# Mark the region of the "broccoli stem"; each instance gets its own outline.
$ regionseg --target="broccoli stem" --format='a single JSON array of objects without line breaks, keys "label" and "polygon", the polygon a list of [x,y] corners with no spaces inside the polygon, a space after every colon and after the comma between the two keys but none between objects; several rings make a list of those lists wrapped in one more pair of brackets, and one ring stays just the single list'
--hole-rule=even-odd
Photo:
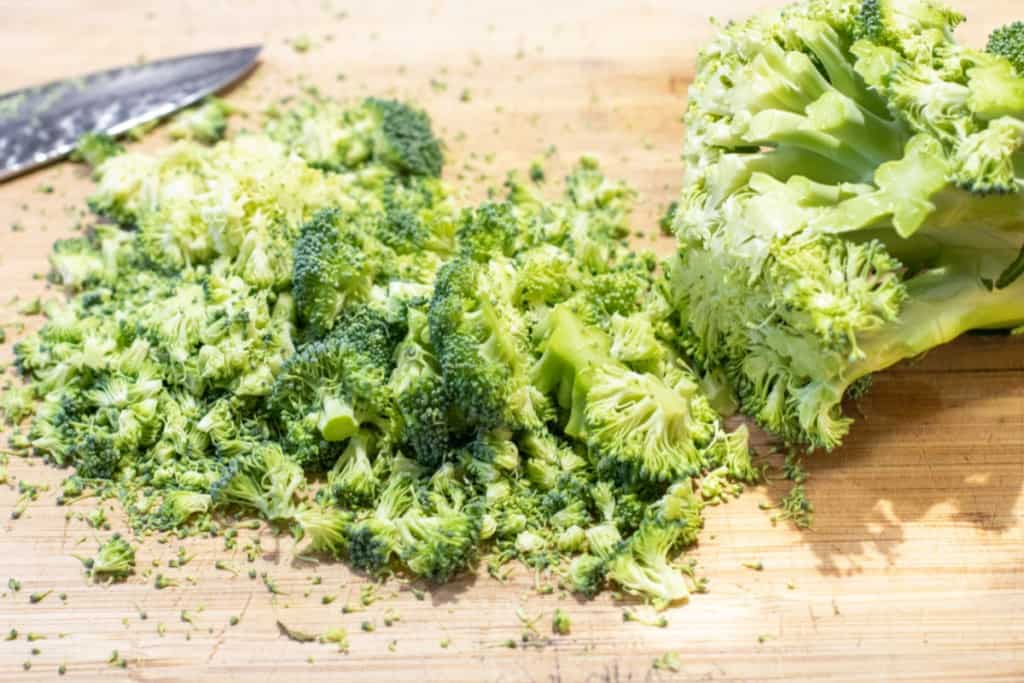
[{"label": "broccoli stem", "polygon": [[359,422],[355,416],[352,408],[347,402],[335,397],[324,399],[322,406],[321,414],[318,426],[323,437],[327,441],[332,442],[341,441],[350,437],[356,432],[359,426]]},{"label": "broccoli stem", "polygon": [[865,336],[860,342],[861,358],[849,366],[842,380],[843,390],[858,379],[891,366],[904,359],[915,357],[970,330],[981,329],[1008,329],[1024,324],[1024,279],[1018,279],[1005,288],[989,291],[980,281],[977,273],[968,268],[959,269],[946,268],[934,270],[911,279],[907,284],[910,296],[901,313],[899,320],[877,334]]},{"label": "broccoli stem", "polygon": [[818,183],[833,184],[856,181],[860,177],[846,166],[830,158],[811,151],[795,147],[782,147],[774,150],[746,154],[740,153],[723,154],[717,164],[714,180],[711,184],[714,194],[711,201],[717,206],[727,197],[748,183],[755,172],[765,174],[782,181],[794,176],[803,176]]}]

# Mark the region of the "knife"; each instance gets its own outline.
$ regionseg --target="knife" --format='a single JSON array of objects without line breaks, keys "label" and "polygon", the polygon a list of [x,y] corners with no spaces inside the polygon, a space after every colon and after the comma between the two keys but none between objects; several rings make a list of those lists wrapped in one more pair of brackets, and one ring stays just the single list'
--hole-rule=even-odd
[{"label": "knife", "polygon": [[81,135],[92,131],[117,135],[147,121],[164,117],[201,99],[239,80],[255,66],[261,46],[249,46],[240,48],[201,53],[156,61],[140,65],[111,69],[72,79],[57,81],[0,95],[0,182],[63,157],[73,149]]}]

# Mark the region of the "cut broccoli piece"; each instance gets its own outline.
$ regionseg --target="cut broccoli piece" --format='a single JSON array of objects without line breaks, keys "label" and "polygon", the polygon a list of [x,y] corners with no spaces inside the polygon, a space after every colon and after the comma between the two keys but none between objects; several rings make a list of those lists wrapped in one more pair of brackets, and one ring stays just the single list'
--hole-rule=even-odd
[{"label": "cut broccoli piece", "polygon": [[335,171],[350,171],[370,163],[382,166],[399,175],[426,176],[440,176],[443,160],[441,144],[433,134],[430,121],[426,114],[400,102],[369,97],[356,107],[347,110],[325,100],[310,101],[269,122],[268,134],[300,155],[312,166]]},{"label": "cut broccoli piece", "polygon": [[713,433],[717,418],[706,404],[696,399],[696,383],[686,383],[682,373],[674,384],[668,384],[659,376],[630,370],[610,354],[611,340],[598,329],[589,327],[566,305],[560,305],[549,316],[547,334],[542,344],[543,355],[533,370],[533,382],[541,392],[556,396],[558,403],[567,413],[564,430],[568,435],[584,441],[602,458],[624,468],[629,475],[657,481],[667,481],[694,473],[701,467],[701,452]]},{"label": "cut broccoli piece", "polygon": [[180,139],[193,140],[202,144],[211,145],[218,142],[224,138],[227,132],[228,116],[234,111],[225,101],[211,96],[198,105],[176,115],[168,128],[169,135],[174,139]]},{"label": "cut broccoli piece", "polygon": [[343,215],[338,208],[320,211],[303,226],[295,245],[293,287],[299,318],[310,327],[312,335],[319,337],[331,330],[347,306],[367,301],[376,278],[390,270],[389,254],[371,238],[366,235],[357,218]]},{"label": "cut broccoli piece", "polygon": [[[375,309],[363,306],[351,309],[340,319],[338,329],[328,337],[307,344],[284,363],[273,383],[268,399],[268,407],[278,416],[287,437],[286,446],[290,444],[303,464],[315,464],[327,444],[318,444],[317,436],[325,442],[343,441],[354,434],[363,423],[377,424],[385,429],[394,404],[386,383],[392,371],[392,358],[402,330]],[[308,433],[315,428],[316,436]]]},{"label": "cut broccoli piece", "polygon": [[1016,21],[1012,23],[994,30],[989,37],[986,52],[1006,58],[1014,67],[1020,75],[1024,75],[1024,22]]},{"label": "cut broccoli piece", "polygon": [[416,574],[437,583],[447,582],[459,572],[471,567],[478,556],[483,512],[482,506],[474,504],[460,510],[443,505],[433,514],[426,514],[415,508],[406,513],[398,522],[398,528],[402,543],[401,558],[408,568]]},{"label": "cut broccoli piece", "polygon": [[485,264],[463,256],[448,262],[439,272],[429,310],[429,332],[447,392],[455,401],[463,423],[481,430],[489,430],[500,427],[524,428],[540,424],[546,409],[543,398],[530,385],[528,374],[530,361],[525,320],[510,303],[510,291],[514,284],[514,267],[509,261],[497,259]]},{"label": "cut broccoli piece", "polygon": [[91,132],[81,136],[70,156],[71,161],[86,163],[95,171],[108,159],[124,153],[124,147],[113,137],[101,132]]},{"label": "cut broccoli piece", "polygon": [[121,535],[116,533],[105,543],[101,544],[94,557],[81,559],[87,571],[94,581],[116,581],[123,580],[135,572],[135,550]]},{"label": "cut broccoli piece", "polygon": [[453,429],[452,421],[455,412],[437,359],[429,339],[427,313],[412,306],[408,310],[408,334],[397,349],[395,367],[389,382],[389,387],[395,397],[397,413],[401,421],[399,441],[409,446],[420,464],[431,469],[436,469],[448,458],[454,434],[463,431],[456,425]]}]

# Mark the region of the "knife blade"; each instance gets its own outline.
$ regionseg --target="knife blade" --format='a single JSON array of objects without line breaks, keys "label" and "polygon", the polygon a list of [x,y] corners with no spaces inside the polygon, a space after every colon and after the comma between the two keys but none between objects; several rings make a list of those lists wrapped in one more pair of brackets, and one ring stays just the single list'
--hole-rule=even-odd
[{"label": "knife blade", "polygon": [[255,66],[261,46],[246,47],[200,53],[98,72],[77,78],[57,81],[0,95],[0,182],[63,157],[71,151],[81,135],[93,131],[116,135],[148,121],[163,117],[235,82],[244,76]]}]

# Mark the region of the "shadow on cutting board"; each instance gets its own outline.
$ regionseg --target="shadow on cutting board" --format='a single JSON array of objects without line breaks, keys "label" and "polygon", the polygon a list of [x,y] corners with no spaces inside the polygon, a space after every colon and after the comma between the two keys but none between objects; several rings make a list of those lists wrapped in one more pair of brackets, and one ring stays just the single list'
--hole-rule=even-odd
[{"label": "shadow on cutting board", "polygon": [[[816,509],[813,527],[804,536],[820,561],[819,570],[829,574],[853,573],[874,554],[881,554],[890,563],[895,561],[909,525],[926,520],[948,539],[947,527],[969,527],[979,534],[997,537],[1019,522],[1017,506],[1024,480],[1024,338],[971,336],[934,351],[925,358],[877,375],[869,394],[847,410],[856,420],[842,448],[830,453],[816,453],[803,460],[810,475],[806,493]],[[775,501],[788,492],[789,482],[772,482],[770,491]]]}]

